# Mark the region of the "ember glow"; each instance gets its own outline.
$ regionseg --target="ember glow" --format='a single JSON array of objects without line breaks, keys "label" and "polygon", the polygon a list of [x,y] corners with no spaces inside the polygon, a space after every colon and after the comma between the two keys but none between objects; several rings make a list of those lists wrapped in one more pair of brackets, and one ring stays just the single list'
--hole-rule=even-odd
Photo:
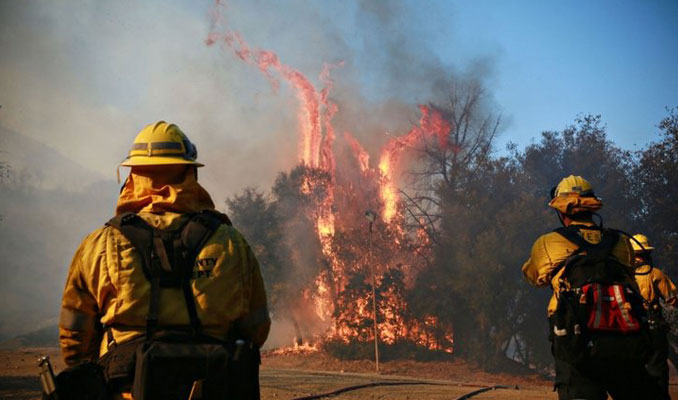
[{"label": "ember glow", "polygon": [[320,350],[316,344],[312,344],[308,342],[299,343],[298,338],[294,338],[294,343],[292,346],[280,348],[275,350],[270,353],[276,355],[299,354],[308,354],[317,352]]},{"label": "ember glow", "polygon": [[[212,16],[212,28],[206,40],[208,46],[220,44],[238,59],[258,69],[274,88],[274,95],[283,81],[294,89],[298,102],[297,112],[298,130],[298,162],[308,170],[299,189],[302,194],[310,196],[321,193],[310,218],[314,221],[324,260],[311,285],[298,294],[298,304],[307,304],[319,320],[326,324],[324,332],[316,340],[337,340],[344,343],[372,340],[374,335],[364,322],[373,320],[371,289],[366,291],[370,262],[377,273],[377,329],[380,342],[388,344],[408,341],[429,349],[453,352],[452,327],[444,327],[432,316],[414,317],[404,296],[405,286],[415,278],[413,264],[417,262],[413,255],[427,250],[428,238],[420,232],[407,234],[402,227],[404,221],[398,188],[401,154],[428,140],[443,148],[447,143],[451,127],[438,111],[428,106],[420,106],[420,121],[403,136],[391,138],[382,149],[377,166],[370,166],[370,155],[355,137],[346,131],[338,144],[332,119],[341,110],[330,98],[334,83],[330,75],[333,69],[343,67],[342,63],[326,64],[318,77],[318,87],[299,71],[283,63],[275,52],[250,47],[239,33],[229,30],[221,13],[225,7],[218,2]],[[380,236],[375,236],[377,256],[368,259],[364,211],[379,206],[382,221],[377,221]],[[360,183],[346,178],[352,174],[341,174],[338,182],[337,169],[348,168],[347,162],[360,171]],[[354,158],[337,163],[335,146],[348,146]],[[294,346],[280,351],[316,351],[316,345],[302,344],[300,338]],[[328,179],[322,178],[310,171],[321,171]],[[371,195],[370,188],[377,189]]]}]

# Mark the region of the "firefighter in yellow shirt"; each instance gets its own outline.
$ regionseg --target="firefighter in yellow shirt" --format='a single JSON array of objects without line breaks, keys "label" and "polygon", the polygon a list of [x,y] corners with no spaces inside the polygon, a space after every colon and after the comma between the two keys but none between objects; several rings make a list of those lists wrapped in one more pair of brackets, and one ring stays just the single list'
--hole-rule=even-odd
[{"label": "firefighter in yellow shirt", "polygon": [[[559,310],[559,298],[563,290],[570,290],[570,284],[566,278],[564,265],[575,257],[593,251],[597,245],[608,246],[608,254],[619,267],[621,274],[628,285],[634,285],[632,274],[632,249],[626,237],[614,234],[602,229],[593,219],[594,213],[602,208],[602,200],[595,195],[592,185],[582,177],[570,175],[562,180],[552,191],[549,206],[556,210],[559,219],[564,228],[543,235],[535,241],[529,258],[522,267],[522,272],[529,283],[538,287],[550,287],[553,291],[553,295],[548,305],[548,313],[552,335],[561,336],[565,330],[556,326],[554,321]],[[598,362],[576,363],[569,360],[578,358],[581,354],[565,354],[568,358],[557,355],[553,346],[554,352],[556,377],[555,384],[560,399],[606,399],[609,392],[615,399],[628,399],[653,398],[642,360],[635,360],[625,363]],[[574,332],[565,333],[574,337],[579,334],[575,325]]]},{"label": "firefighter in yellow shirt", "polygon": [[675,307],[678,302],[676,285],[662,271],[653,266],[651,254],[654,249],[645,235],[635,234],[631,242],[634,251],[636,268],[635,277],[642,295],[647,302],[648,311],[651,322],[651,332],[654,350],[646,366],[649,373],[656,381],[662,392],[662,399],[670,399],[668,390],[669,378],[669,370],[667,362],[669,347],[667,336],[668,326],[662,315],[662,307],[660,300],[670,306]]},{"label": "firefighter in yellow shirt", "polygon": [[[207,347],[222,356],[221,344],[239,357],[248,346],[256,352],[258,370],[258,349],[267,338],[270,322],[263,282],[258,263],[245,239],[230,223],[226,216],[214,210],[214,204],[209,195],[197,181],[197,149],[176,125],[161,121],[144,128],[137,136],[127,158],[120,165],[132,168],[119,196],[115,218],[86,237],[76,252],[69,271],[63,296],[59,329],[62,354],[67,365],[72,366],[87,362],[100,364],[111,392],[117,397],[130,390],[135,371],[144,360],[143,370],[157,368],[151,362],[158,348],[169,349],[177,342],[196,354]],[[258,398],[258,372],[247,385],[257,391],[246,398]],[[165,373],[165,384],[156,386],[170,386],[176,380]],[[187,377],[188,384],[202,381],[200,377]],[[227,361],[209,360],[224,369]],[[180,359],[174,364],[191,364]],[[166,338],[155,344],[155,337]],[[194,386],[184,390],[197,390]],[[132,398],[128,392],[124,398]],[[134,390],[149,390],[138,387]]]}]

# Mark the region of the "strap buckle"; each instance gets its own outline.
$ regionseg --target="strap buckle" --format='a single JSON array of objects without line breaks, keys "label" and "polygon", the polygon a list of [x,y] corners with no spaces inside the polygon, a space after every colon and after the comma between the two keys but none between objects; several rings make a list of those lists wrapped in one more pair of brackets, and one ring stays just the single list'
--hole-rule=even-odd
[{"label": "strap buckle", "polygon": [[129,223],[138,217],[136,214],[132,213],[125,215],[121,218],[121,224],[125,224]]}]

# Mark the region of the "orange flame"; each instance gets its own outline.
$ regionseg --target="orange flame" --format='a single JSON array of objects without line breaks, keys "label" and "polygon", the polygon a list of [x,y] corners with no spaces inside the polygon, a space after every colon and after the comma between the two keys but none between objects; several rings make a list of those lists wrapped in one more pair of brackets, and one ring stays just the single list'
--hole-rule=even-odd
[{"label": "orange flame", "polygon": [[258,49],[251,49],[237,31],[224,34],[211,32],[205,42],[209,47],[220,40],[233,50],[236,56],[247,63],[257,66],[275,89],[279,88],[279,83],[270,70],[276,70],[296,91],[297,97],[301,105],[298,110],[297,115],[301,135],[299,148],[300,162],[311,167],[320,167],[320,146],[322,138],[320,108],[320,96],[316,89],[303,74],[287,65],[281,63],[277,55],[270,51]]},{"label": "orange flame", "polygon": [[352,150],[357,160],[360,169],[363,173],[369,170],[369,154],[359,142],[348,132],[344,132],[344,138],[348,143]]},{"label": "orange flame", "polygon": [[[309,167],[322,169],[330,174],[330,181],[315,182],[310,174],[305,176],[300,189],[305,194],[312,194],[321,184],[326,195],[315,211],[316,231],[329,266],[316,275],[313,287],[304,289],[301,294],[303,299],[314,306],[315,312],[320,320],[329,322],[334,312],[334,296],[343,290],[346,284],[347,266],[342,264],[333,247],[335,236],[335,188],[337,184],[335,176],[336,164],[334,152],[335,131],[331,121],[338,110],[337,105],[329,99],[334,83],[329,74],[333,68],[341,67],[343,63],[325,64],[318,80],[324,86],[319,90],[299,71],[283,63],[274,52],[250,47],[237,32],[226,30],[225,34],[216,32],[217,26],[226,24],[219,10],[225,6],[218,0],[212,15],[211,30],[205,42],[208,47],[221,42],[243,61],[258,68],[271,85],[274,91],[279,90],[280,82],[278,76],[294,88],[299,104],[297,115],[299,127],[299,162]],[[380,197],[383,204],[382,219],[393,228],[395,234],[391,245],[398,247],[405,237],[397,218],[399,197],[396,182],[396,173],[400,156],[406,148],[414,146],[430,137],[438,140],[438,145],[443,149],[447,148],[450,125],[438,111],[422,104],[420,108],[421,115],[418,126],[413,127],[406,135],[391,139],[384,147],[378,164]],[[383,316],[384,321],[379,321],[377,334],[382,342],[392,344],[400,339],[405,338],[428,348],[452,352],[453,338],[451,328],[441,330],[445,333],[444,340],[435,339],[441,337],[438,318],[432,316],[406,321],[403,314],[407,307],[406,301],[400,293],[386,289],[379,304],[377,314]],[[350,305],[354,314],[349,316],[350,324],[332,324],[326,335],[337,338],[347,343],[360,333],[350,326],[360,326],[365,318],[374,318],[369,297],[360,297]],[[369,154],[351,134],[346,132],[343,137],[353,150],[361,172],[367,176],[370,171]],[[307,343],[280,351],[310,352],[319,350],[316,346]],[[415,236],[423,245],[427,239],[426,233],[420,230]],[[388,269],[388,265],[382,265],[381,269]],[[377,174],[371,174],[373,180]]]},{"label": "orange flame", "polygon": [[295,336],[293,346],[279,348],[274,350],[269,353],[275,355],[280,355],[305,354],[315,353],[320,350],[316,344],[312,344],[308,342],[304,342],[300,344]]},{"label": "orange flame", "polygon": [[389,224],[397,212],[397,208],[398,196],[395,184],[394,173],[400,156],[403,150],[408,147],[411,147],[430,136],[437,138],[440,146],[443,148],[448,144],[448,137],[451,127],[449,123],[444,119],[440,112],[425,105],[420,105],[421,116],[419,122],[419,126],[415,126],[405,135],[400,137],[392,138],[383,148],[379,164],[379,169],[381,173],[383,181],[380,193],[383,205],[382,219]]}]

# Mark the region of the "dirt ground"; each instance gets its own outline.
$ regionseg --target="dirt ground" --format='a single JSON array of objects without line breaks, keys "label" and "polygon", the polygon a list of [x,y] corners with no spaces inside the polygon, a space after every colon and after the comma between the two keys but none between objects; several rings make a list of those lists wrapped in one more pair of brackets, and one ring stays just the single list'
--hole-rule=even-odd
[{"label": "dirt ground", "polygon": [[[368,374],[325,372],[317,372],[305,370],[285,369],[263,369],[261,375],[261,391],[263,399],[296,399],[308,396],[329,393],[342,388],[373,384],[380,384],[384,386],[366,387],[342,393],[332,398],[343,399],[405,399],[448,400],[457,398],[463,395],[483,388],[483,386],[439,380],[415,379],[404,377]],[[550,399],[555,398],[547,387],[527,387],[520,390],[512,388],[491,390],[473,398],[480,399]]]},{"label": "dirt ground", "polygon": [[[366,387],[342,393],[332,398],[365,400],[384,399],[416,399],[429,400],[456,399],[465,394],[495,385],[502,385],[506,387],[481,393],[472,398],[477,400],[504,399],[556,399],[551,382],[536,375],[489,374],[475,369],[459,361],[445,362],[392,361],[381,364],[381,374],[374,374],[374,364],[368,361],[341,361],[321,353],[283,355],[267,353],[262,356],[261,383],[262,400],[295,399],[329,392],[346,387],[380,383],[380,386]],[[42,355],[49,355],[57,371],[64,367],[56,348],[24,348],[13,350],[0,350],[0,399],[39,399],[39,384],[37,378],[37,358]],[[672,393],[678,399],[678,382],[674,382]]]}]

